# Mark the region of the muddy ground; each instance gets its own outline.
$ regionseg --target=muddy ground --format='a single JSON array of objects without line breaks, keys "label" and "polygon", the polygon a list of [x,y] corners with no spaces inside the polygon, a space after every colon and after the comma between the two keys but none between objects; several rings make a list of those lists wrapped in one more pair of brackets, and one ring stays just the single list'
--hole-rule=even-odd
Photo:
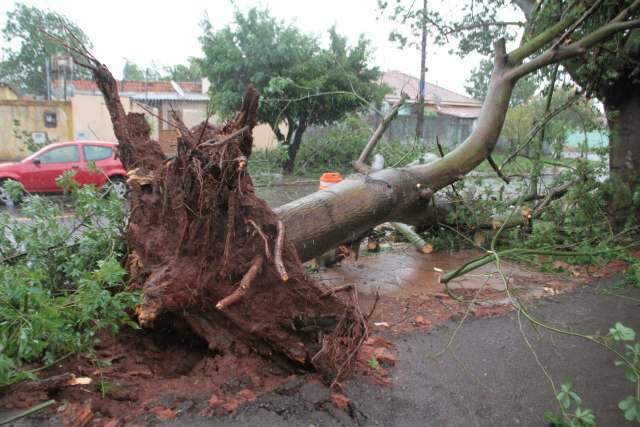
[{"label": "muddy ground", "polygon": [[[115,338],[105,336],[95,352],[67,359],[42,375],[46,376],[69,372],[92,379],[92,385],[67,387],[51,392],[12,393],[0,399],[1,417],[53,397],[58,403],[51,409],[20,423],[26,425],[59,424],[81,411],[90,412],[90,425],[154,425],[160,423],[187,425],[353,425],[541,425],[544,409],[554,409],[550,388],[522,338],[511,309],[501,281],[490,265],[452,283],[452,288],[461,295],[479,300],[473,307],[452,300],[437,281],[433,267],[448,270],[480,254],[474,251],[421,255],[408,245],[392,244],[378,254],[365,254],[357,260],[350,259],[337,266],[310,273],[328,288],[356,283],[363,311],[367,312],[380,294],[371,327],[374,337],[361,353],[355,374],[343,387],[343,397],[334,395],[332,404],[328,390],[316,375],[301,373],[247,351],[236,351],[235,356],[212,354],[198,338],[186,339],[169,329],[157,331],[126,331]],[[586,332],[605,331],[617,320],[639,329],[638,301],[599,295],[601,277],[618,271],[623,265],[617,262],[600,269],[567,267],[563,273],[541,273],[533,268],[508,262],[504,268],[519,296],[534,302],[541,316]],[[614,403],[622,398],[626,385],[610,355],[600,353],[591,345],[562,337],[536,336],[526,325],[525,329],[558,383],[570,376],[589,407],[595,410],[601,425],[619,425],[620,418]],[[456,320],[467,319],[445,356],[432,357],[446,347]]]},{"label": "muddy ground", "polygon": [[[543,413],[548,410],[557,411],[549,384],[524,340],[514,312],[506,316],[469,319],[458,333],[448,351],[440,357],[434,357],[445,349],[458,322],[448,322],[432,331],[418,331],[384,334],[393,342],[398,364],[392,371],[393,386],[389,387],[373,387],[366,377],[354,377],[346,384],[345,391],[351,400],[350,415],[330,405],[326,388],[316,383],[306,383],[295,380],[243,407],[234,414],[212,420],[187,413],[165,425],[270,426],[350,426],[356,424],[377,426],[543,426]],[[593,409],[598,426],[627,426],[616,403],[633,392],[631,383],[625,380],[620,369],[614,366],[612,355],[581,339],[556,336],[540,330],[540,336],[525,322],[523,330],[537,352],[541,362],[558,384],[570,378],[586,407]],[[578,289],[575,293],[552,297],[536,303],[534,313],[557,324],[584,332],[605,331],[618,320],[636,329],[640,328],[640,290],[626,291],[625,295],[636,299],[632,300],[617,296],[603,296],[601,291],[611,286],[612,280],[604,280],[596,284]]]}]

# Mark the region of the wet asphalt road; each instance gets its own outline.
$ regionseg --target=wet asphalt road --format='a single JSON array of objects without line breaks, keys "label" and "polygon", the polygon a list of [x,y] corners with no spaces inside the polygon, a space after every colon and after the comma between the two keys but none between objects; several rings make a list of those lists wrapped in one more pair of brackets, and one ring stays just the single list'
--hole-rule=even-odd
[{"label": "wet asphalt road", "polygon": [[[293,392],[268,393],[230,416],[206,419],[196,415],[184,414],[167,425],[192,426],[347,426],[356,424],[376,426],[544,426],[543,415],[546,410],[558,411],[549,383],[524,340],[515,313],[511,315],[487,319],[468,320],[458,333],[448,352],[438,359],[432,356],[445,348],[456,325],[452,323],[429,333],[419,332],[390,336],[398,362],[393,371],[393,386],[388,388],[372,385],[368,379],[354,378],[346,384],[346,393],[353,403],[355,419],[333,407],[327,400],[327,389],[318,384],[291,385]],[[627,426],[616,403],[633,392],[633,385],[624,379],[621,369],[614,366],[614,355],[583,339],[536,331],[523,319],[523,330],[539,358],[557,385],[570,378],[573,382],[574,388],[584,401],[584,407],[594,410],[598,426]],[[559,326],[586,333],[605,332],[618,320],[640,332],[640,289],[625,291],[625,295],[636,299],[602,295],[600,290],[611,285],[611,280],[537,303],[531,310],[537,316]]]}]

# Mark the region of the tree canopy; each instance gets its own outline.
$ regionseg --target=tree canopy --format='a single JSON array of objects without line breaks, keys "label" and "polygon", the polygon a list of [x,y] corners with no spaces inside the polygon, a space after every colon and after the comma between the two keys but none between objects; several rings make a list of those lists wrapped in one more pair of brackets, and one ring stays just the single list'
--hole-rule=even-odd
[{"label": "tree canopy", "polygon": [[[605,123],[602,113],[595,107],[594,102],[580,97],[576,97],[574,91],[560,89],[554,94],[550,107],[551,112],[559,112],[555,115],[556,119],[548,122],[545,127],[545,138],[546,150],[550,149],[556,153],[561,150],[568,136],[574,132],[586,133],[603,127]],[[532,137],[531,131],[546,113],[546,96],[534,96],[528,102],[511,106],[507,114],[501,137],[512,146],[516,147],[527,143],[528,139]]]},{"label": "tree canopy", "polygon": [[[2,59],[0,63],[0,81],[9,83],[22,92],[34,95],[46,95],[46,86],[45,63],[52,55],[65,53],[65,48],[42,32],[43,30],[71,46],[76,46],[79,42],[88,47],[92,47],[88,37],[79,27],[65,16],[51,10],[44,10],[18,3],[13,9],[7,12],[6,23],[2,31],[4,41],[11,44],[2,49]],[[90,72],[75,66],[74,71],[76,77],[90,78]],[[69,32],[73,33],[75,37],[70,36]]]},{"label": "tree canopy", "polygon": [[131,61],[127,60],[123,68],[123,79],[136,81],[153,80],[193,81],[200,80],[203,76],[202,70],[200,66],[200,60],[196,58],[191,57],[187,59],[187,64],[180,64],[160,67],[155,65],[148,67],[141,67],[137,64]]},{"label": "tree canopy", "polygon": [[[577,2],[570,0],[464,0],[461,14],[446,15],[433,8],[426,14],[415,7],[414,2],[399,0],[390,6],[391,1],[379,0],[380,7],[396,22],[410,24],[403,26],[404,31],[391,37],[406,44],[425,21],[435,43],[456,43],[455,51],[462,56],[475,52],[488,56],[493,50],[492,42],[501,38],[519,43],[519,47],[510,53],[507,60],[510,64],[522,64],[518,77],[536,73],[539,82],[556,82],[556,71],[560,82],[568,75],[582,90],[587,97],[595,96],[604,104],[609,130],[609,161],[610,177],[617,194],[612,195],[610,207],[613,215],[623,219],[632,207],[634,198],[640,193],[640,146],[636,136],[640,131],[640,123],[637,119],[640,107],[640,0],[590,0]],[[536,61],[524,61],[533,55],[537,55]],[[559,70],[549,65],[561,62]],[[578,49],[581,54],[576,56],[572,49]],[[518,15],[518,19],[502,19]]]},{"label": "tree canopy", "polygon": [[161,77],[162,80],[185,81],[196,81],[204,77],[203,71],[201,65],[201,60],[197,58],[191,57],[187,59],[187,63],[164,67],[164,73]]},{"label": "tree canopy", "polygon": [[376,82],[380,74],[378,69],[369,65],[370,43],[362,36],[354,46],[349,46],[345,37],[338,34],[334,28],[329,30],[329,46],[322,49],[319,40],[273,17],[265,10],[251,9],[245,14],[236,11],[234,24],[215,31],[208,22],[204,22],[204,33],[201,40],[204,53],[203,68],[211,83],[212,102],[218,114],[227,117],[236,109],[248,84],[254,84],[263,95],[257,119],[270,125],[280,142],[288,148],[288,157],[283,166],[285,172],[291,172],[302,136],[308,126],[332,123],[345,117],[350,112],[366,110],[373,103],[379,102],[384,94],[384,88]]},{"label": "tree canopy", "polygon": [[138,65],[132,61],[126,60],[123,69],[122,75],[123,80],[137,81],[152,80],[156,80],[160,78],[158,71],[154,68],[146,67],[148,68],[142,68]]}]

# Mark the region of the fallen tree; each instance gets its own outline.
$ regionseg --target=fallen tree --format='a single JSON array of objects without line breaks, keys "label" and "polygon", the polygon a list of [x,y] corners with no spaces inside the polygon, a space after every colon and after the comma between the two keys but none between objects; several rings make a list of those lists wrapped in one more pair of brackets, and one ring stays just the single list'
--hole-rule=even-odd
[{"label": "fallen tree", "polygon": [[[287,225],[288,236],[294,243],[301,259],[306,260],[343,242],[356,239],[369,229],[383,222],[397,222],[420,225],[438,223],[438,210],[429,203],[435,192],[460,180],[469,172],[490,156],[500,135],[514,85],[522,77],[551,64],[578,57],[619,32],[640,27],[640,20],[630,18],[639,6],[634,3],[606,24],[570,43],[560,44],[554,42],[575,31],[574,25],[579,19],[565,19],[512,52],[506,53],[504,39],[495,43],[494,66],[485,100],[476,126],[470,136],[463,143],[440,159],[428,164],[400,169],[387,169],[362,176],[358,179],[346,180],[324,191],[312,194],[278,208],[276,212]],[[535,56],[536,52],[549,45],[547,49]]]},{"label": "fallen tree", "polygon": [[314,368],[339,380],[367,335],[366,318],[356,305],[350,305],[309,281],[299,260],[307,260],[346,241],[355,240],[371,228],[387,220],[419,225],[438,222],[438,209],[434,207],[435,192],[459,180],[491,154],[500,133],[515,82],[523,76],[549,64],[578,56],[616,32],[639,26],[639,21],[617,19],[570,44],[554,45],[525,63],[523,60],[571,29],[572,22],[563,22],[533,39],[536,46],[506,54],[504,39],[497,42],[490,86],[476,128],[465,142],[439,160],[428,164],[402,169],[388,169],[359,176],[271,211],[255,194],[247,166],[252,147],[251,131],[256,123],[259,93],[250,86],[235,119],[220,127],[205,123],[188,130],[176,114],[170,121],[178,133],[177,156],[166,159],[156,142],[149,139],[149,128],[142,114],[124,113],[114,79],[106,67],[85,51],[75,51],[86,59],[111,115],[122,162],[131,175],[131,210],[127,237],[131,251],[130,273],[143,292],[137,315],[140,323],[147,328],[163,317],[181,318],[217,352],[230,352],[247,345],[264,356],[284,358],[299,367]]}]

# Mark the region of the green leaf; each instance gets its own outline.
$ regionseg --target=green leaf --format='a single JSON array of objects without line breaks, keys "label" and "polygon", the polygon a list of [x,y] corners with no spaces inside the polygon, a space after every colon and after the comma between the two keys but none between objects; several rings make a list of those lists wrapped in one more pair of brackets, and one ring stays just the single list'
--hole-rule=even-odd
[{"label": "green leaf", "polygon": [[380,365],[378,361],[375,357],[371,357],[368,361],[368,366],[372,369],[376,370],[380,368]]},{"label": "green leaf", "polygon": [[110,257],[105,260],[98,261],[99,269],[95,272],[96,278],[99,282],[111,285],[119,284],[126,273],[120,263],[112,257]]},{"label": "green leaf", "polygon": [[580,425],[587,426],[595,426],[595,417],[593,413],[590,409],[586,409],[582,410],[581,408],[577,408],[575,412],[575,419],[580,422]]},{"label": "green leaf", "polygon": [[619,402],[618,407],[623,411],[625,419],[629,421],[636,421],[640,422],[640,402],[632,396],[629,396],[623,400]]},{"label": "green leaf", "polygon": [[632,329],[623,325],[621,322],[616,322],[613,328],[609,329],[609,334],[613,340],[618,341],[631,341],[635,340],[635,331]]}]

